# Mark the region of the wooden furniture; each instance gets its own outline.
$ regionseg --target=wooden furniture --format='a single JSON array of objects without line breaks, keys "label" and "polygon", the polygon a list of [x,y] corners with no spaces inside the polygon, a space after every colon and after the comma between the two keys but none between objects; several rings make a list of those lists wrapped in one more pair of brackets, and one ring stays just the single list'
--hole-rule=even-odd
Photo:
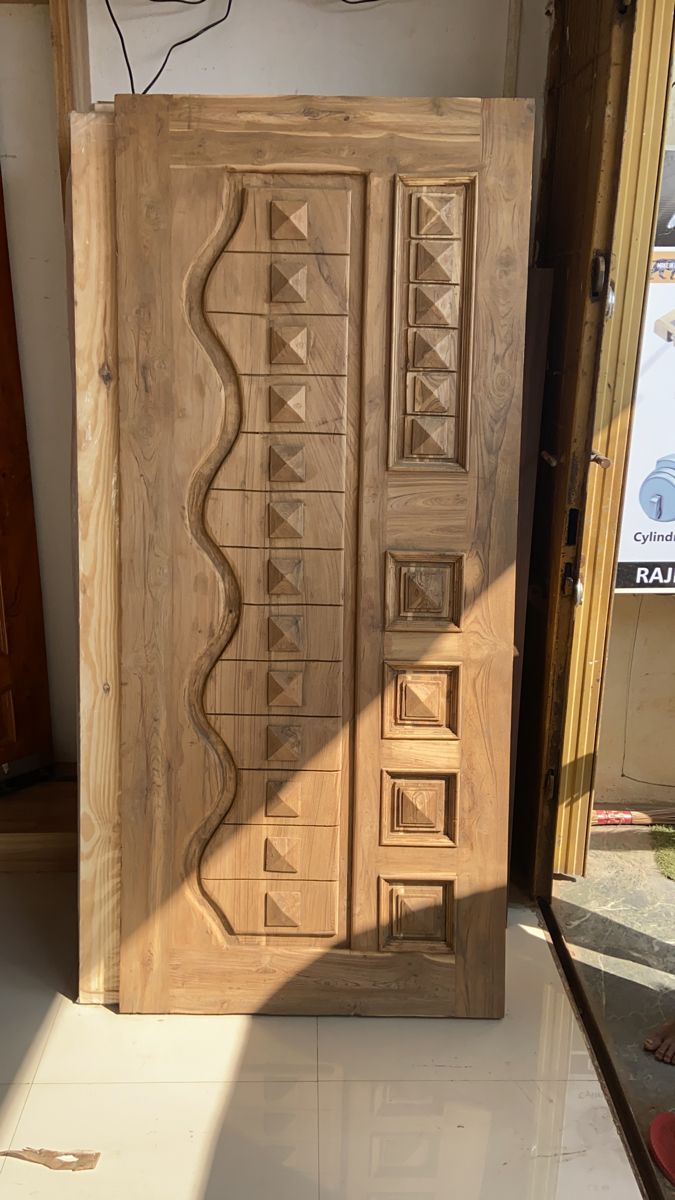
[{"label": "wooden furniture", "polygon": [[504,1001],[504,937],[517,477],[531,146],[531,105],[524,101],[122,97],[110,114],[75,117],[72,131],[82,637],[82,999],[114,998],[128,1011],[339,1013],[500,1016]]}]

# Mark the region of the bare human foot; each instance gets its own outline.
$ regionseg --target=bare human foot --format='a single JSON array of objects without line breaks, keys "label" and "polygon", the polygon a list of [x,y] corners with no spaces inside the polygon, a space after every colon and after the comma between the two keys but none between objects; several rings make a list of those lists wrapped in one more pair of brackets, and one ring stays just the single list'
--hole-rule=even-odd
[{"label": "bare human foot", "polygon": [[644,1049],[652,1053],[657,1060],[675,1066],[675,1019],[666,1023],[645,1040]]}]

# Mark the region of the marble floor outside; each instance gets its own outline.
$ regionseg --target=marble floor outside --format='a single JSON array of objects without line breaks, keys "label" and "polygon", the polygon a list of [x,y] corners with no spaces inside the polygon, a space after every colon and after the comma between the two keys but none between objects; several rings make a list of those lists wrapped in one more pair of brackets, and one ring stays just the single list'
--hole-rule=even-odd
[{"label": "marble floor outside", "polygon": [[100,1163],[92,1173],[53,1172],[33,1164],[0,1158],[0,1197],[109,1200],[433,1200],[634,1200],[641,1195],[545,935],[531,909],[512,907],[508,937],[508,1016],[501,1022],[234,1017],[138,1017],[75,1004],[75,883],[71,876],[0,875],[0,1147],[101,1151]]},{"label": "marble floor outside", "polygon": [[[656,866],[648,827],[594,829],[591,840],[586,878],[555,880],[553,910],[574,961],[587,999],[644,1139],[655,1113],[674,1109],[675,1067],[660,1063],[642,1049],[645,1035],[675,1016],[675,882],[665,878]],[[659,1174],[659,1181],[664,1199],[675,1200],[675,1189]]]}]

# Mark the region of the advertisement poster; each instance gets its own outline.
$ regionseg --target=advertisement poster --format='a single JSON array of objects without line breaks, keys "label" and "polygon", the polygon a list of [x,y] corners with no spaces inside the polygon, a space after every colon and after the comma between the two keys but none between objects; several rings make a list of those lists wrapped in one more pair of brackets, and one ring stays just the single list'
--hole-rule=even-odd
[{"label": "advertisement poster", "polygon": [[675,148],[666,150],[658,209],[655,242],[651,260],[637,379],[632,431],[624,493],[616,583],[616,591],[648,591],[675,592]]}]

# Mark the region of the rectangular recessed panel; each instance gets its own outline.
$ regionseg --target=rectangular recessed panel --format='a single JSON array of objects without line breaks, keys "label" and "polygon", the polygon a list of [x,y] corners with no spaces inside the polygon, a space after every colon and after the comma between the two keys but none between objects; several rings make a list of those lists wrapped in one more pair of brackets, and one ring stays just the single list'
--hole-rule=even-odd
[{"label": "rectangular recessed panel", "polygon": [[381,777],[381,844],[407,846],[454,846],[456,842],[457,808],[457,773],[420,771],[412,768],[408,771],[398,772],[383,770]]},{"label": "rectangular recessed panel", "polygon": [[289,769],[278,767],[267,770],[243,770],[239,772],[237,791],[234,802],[224,818],[226,823],[244,823],[264,825],[270,822],[306,826],[328,826],[338,824],[341,780],[339,772]]},{"label": "rectangular recessed panel", "polygon": [[343,433],[346,427],[346,378],[338,376],[298,376],[270,374],[261,376],[245,376],[240,382],[242,393],[242,432]]},{"label": "rectangular recessed panel", "polygon": [[338,492],[316,493],[309,500],[306,494],[296,490],[271,493],[222,490],[213,490],[208,494],[206,506],[207,522],[217,543],[222,546],[281,547],[340,549],[344,542],[343,514],[344,510],[344,495]]},{"label": "rectangular recessed panel", "polygon": [[342,709],[342,664],[338,662],[274,661],[273,662],[220,660],[214,667],[207,681],[204,698],[206,713],[249,714],[283,711],[319,716],[340,716]]},{"label": "rectangular recessed panel", "polygon": [[264,825],[221,825],[206,850],[202,865],[202,877],[210,879],[244,879],[294,876],[299,879],[316,880],[333,880],[337,878],[338,860],[338,829],[334,826],[303,827],[298,822],[291,829],[287,824],[277,825],[270,822]]},{"label": "rectangular recessed panel", "polygon": [[349,259],[347,255],[316,255],[283,252],[276,253],[225,253],[217,262],[208,280],[205,295],[206,312],[274,314],[305,312],[315,314],[347,314],[348,307]]},{"label": "rectangular recessed panel", "polygon": [[275,315],[270,318],[256,315],[211,313],[210,322],[239,373],[246,375],[345,375],[347,370],[347,344],[348,322],[344,316]]},{"label": "rectangular recessed panel", "polygon": [[272,485],[278,490],[343,491],[345,486],[346,440],[345,436],[320,434],[308,435],[301,427],[292,432],[282,431],[269,433],[241,434],[213,480],[215,488],[268,491]]},{"label": "rectangular recessed panel", "polygon": [[276,935],[329,937],[335,935],[337,928],[337,885],[333,882],[322,882],[291,879],[270,878],[266,880],[228,880],[214,879],[208,881],[208,891],[225,915],[235,934],[264,936]]},{"label": "rectangular recessed panel", "polygon": [[246,186],[241,220],[233,237],[226,247],[226,256],[241,251],[261,251],[300,254],[347,254],[350,249],[351,190],[347,187],[312,187],[300,183],[296,186],[284,186],[270,179],[265,186]]},{"label": "rectangular recessed panel", "polygon": [[[340,606],[344,598],[344,557],[342,549],[324,550],[296,546],[259,548],[227,546],[226,555],[237,579],[242,595],[243,607],[269,604],[273,606],[297,605]],[[301,589],[299,593],[279,581],[287,572],[297,572]],[[239,628],[228,645],[232,646],[239,633]],[[242,652],[239,657],[256,657]],[[243,611],[241,621],[246,616]]]},{"label": "rectangular recessed panel", "polygon": [[[244,659],[258,659],[272,664],[279,660],[309,659],[318,662],[337,662],[343,658],[343,625],[341,608],[337,605],[315,606],[289,603],[269,605],[244,605],[235,634],[223,652],[223,660]],[[300,644],[295,639],[282,636],[287,621],[303,628]]]},{"label": "rectangular recessed panel", "polygon": [[241,716],[215,715],[210,720],[230,749],[236,766],[245,769],[273,768],[277,766],[284,768],[339,771],[342,764],[342,723],[340,718],[295,716]]}]

